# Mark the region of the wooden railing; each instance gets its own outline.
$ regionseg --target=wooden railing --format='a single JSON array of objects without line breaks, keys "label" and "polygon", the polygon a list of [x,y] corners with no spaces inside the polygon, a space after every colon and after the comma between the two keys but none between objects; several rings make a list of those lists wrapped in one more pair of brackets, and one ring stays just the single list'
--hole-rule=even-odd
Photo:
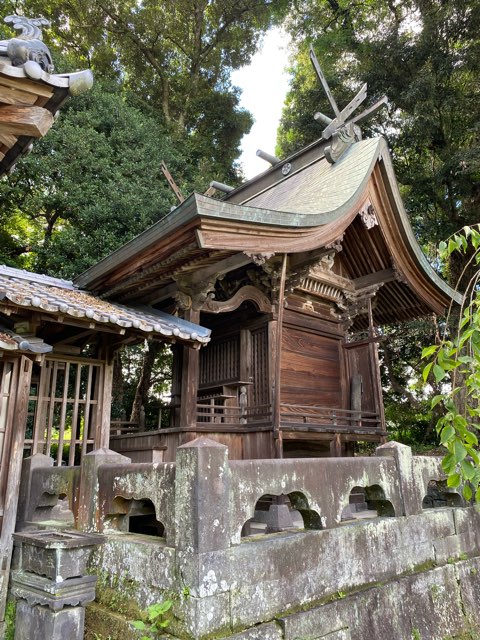
[{"label": "wooden railing", "polygon": [[383,432],[380,416],[375,412],[359,411],[308,405],[285,404],[281,403],[281,422],[282,428],[290,430],[306,431],[310,430],[315,431]]},{"label": "wooden railing", "polygon": [[201,424],[205,423],[238,426],[246,425],[271,424],[272,418],[272,409],[270,404],[245,407],[246,406],[227,406],[218,402],[218,398],[202,402],[197,404],[197,422]]},{"label": "wooden railing", "polygon": [[129,433],[136,433],[140,431],[140,427],[138,423],[129,421],[114,420],[110,422],[110,435],[123,435]]}]

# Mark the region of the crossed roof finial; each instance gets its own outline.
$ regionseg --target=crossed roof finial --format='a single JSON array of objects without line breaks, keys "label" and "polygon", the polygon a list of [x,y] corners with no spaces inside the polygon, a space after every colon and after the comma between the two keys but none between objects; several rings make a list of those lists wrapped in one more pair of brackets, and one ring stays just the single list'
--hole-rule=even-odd
[{"label": "crossed roof finial", "polygon": [[333,164],[351,144],[361,139],[361,129],[355,125],[378,111],[388,102],[385,96],[355,117],[349,120],[349,118],[367,97],[367,84],[363,85],[358,93],[344,109],[340,111],[320,66],[312,47],[310,47],[310,59],[320,82],[332,107],[336,118],[332,119],[319,112],[314,115],[315,120],[326,125],[322,133],[323,139],[327,140],[332,139],[332,144],[325,148],[325,155],[328,161]]}]

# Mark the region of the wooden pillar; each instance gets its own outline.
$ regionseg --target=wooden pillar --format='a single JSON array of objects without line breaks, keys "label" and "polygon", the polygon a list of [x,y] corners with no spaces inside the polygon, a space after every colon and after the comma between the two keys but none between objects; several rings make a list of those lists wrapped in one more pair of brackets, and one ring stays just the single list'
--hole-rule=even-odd
[{"label": "wooden pillar", "polygon": [[[375,392],[376,411],[379,416],[380,423],[383,430],[385,430],[385,425],[384,408],[382,387],[380,371],[380,365],[378,353],[378,342],[371,342],[369,345],[369,351],[375,384],[376,394]],[[372,301],[369,297],[368,302],[369,330],[369,334],[370,338],[374,338],[376,334],[373,315]]]},{"label": "wooden pillar", "polygon": [[[246,329],[242,329],[240,332],[240,381],[248,383],[252,381],[253,370],[252,361],[252,335],[250,330]],[[247,385],[246,389],[247,405],[252,405],[252,391],[253,393],[252,385]],[[239,402],[240,400],[240,394],[239,396]]]},{"label": "wooden pillar", "polygon": [[275,350],[276,351],[275,368],[273,420],[273,426],[275,442],[276,458],[283,458],[283,448],[282,435],[280,427],[281,401],[281,366],[283,317],[284,311],[285,289],[287,254],[284,254],[282,264],[278,302],[278,315]]},{"label": "wooden pillar", "polygon": [[0,545],[1,552],[0,559],[0,622],[4,619],[8,582],[13,542],[12,537],[15,527],[18,498],[23,456],[23,449],[28,410],[30,386],[33,364],[29,358],[22,356],[18,364],[18,376],[15,381],[15,386],[11,387],[10,405],[14,407],[12,418],[7,425],[8,437],[5,441],[5,446],[9,448],[4,450],[2,465],[8,472],[5,486],[1,491],[5,490]]},{"label": "wooden pillar", "polygon": [[[181,393],[180,428],[191,427],[195,427],[197,420],[197,397],[199,373],[199,350],[187,346],[183,346],[182,370]],[[185,320],[198,324],[200,319],[200,312],[193,309],[188,309],[185,313]]]},{"label": "wooden pillar", "polygon": [[330,451],[331,457],[341,457],[342,455],[342,448],[341,435],[338,433],[336,433],[333,439],[330,444]]},{"label": "wooden pillar", "polygon": [[103,368],[103,373],[101,382],[102,388],[98,397],[99,401],[101,400],[101,404],[97,422],[97,427],[95,435],[95,449],[103,448],[108,449],[109,447],[111,420],[112,394],[113,382],[113,359],[111,358],[105,361]]},{"label": "wooden pillar", "polygon": [[380,371],[380,365],[378,353],[378,345],[376,342],[369,345],[369,352],[371,361],[375,387],[375,395],[376,411],[379,417],[380,424],[383,430],[385,430],[385,423],[384,408],[382,386]]}]

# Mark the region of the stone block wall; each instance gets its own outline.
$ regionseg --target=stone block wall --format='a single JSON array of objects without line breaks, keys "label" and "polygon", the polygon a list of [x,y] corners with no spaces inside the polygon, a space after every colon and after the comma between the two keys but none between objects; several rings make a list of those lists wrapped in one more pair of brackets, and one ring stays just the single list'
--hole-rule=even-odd
[{"label": "stone block wall", "polygon": [[[77,527],[107,532],[107,542],[95,555],[94,565],[102,583],[115,591],[127,610],[127,601],[141,609],[166,598],[174,601],[169,630],[174,637],[198,639],[214,636],[253,640],[258,638],[356,640],[416,638],[442,640],[471,626],[479,592],[480,515],[474,507],[462,505],[460,495],[442,490],[443,473],[437,458],[413,457],[409,448],[393,443],[381,446],[373,458],[229,461],[227,448],[203,438],[179,448],[176,463],[130,465],[126,459],[112,458],[110,452],[92,452],[87,474],[82,468],[76,501],[90,495],[89,502],[77,510]],[[258,500],[265,495],[287,497],[304,519],[304,526],[268,535],[240,537],[245,524],[253,517]],[[147,501],[154,505],[157,519],[166,527],[163,538],[128,533],[126,503]],[[352,490],[364,488],[385,517],[346,523],[341,520]],[[436,481],[439,500],[425,501],[430,483]],[[424,508],[436,504],[447,505],[440,508]]]}]

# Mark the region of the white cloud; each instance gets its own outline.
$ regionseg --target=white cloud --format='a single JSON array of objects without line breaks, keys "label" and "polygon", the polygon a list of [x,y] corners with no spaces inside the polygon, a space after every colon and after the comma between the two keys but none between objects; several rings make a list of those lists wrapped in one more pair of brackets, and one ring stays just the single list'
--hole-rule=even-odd
[{"label": "white cloud", "polygon": [[265,36],[262,49],[255,54],[250,65],[236,71],[232,75],[233,84],[242,88],[241,105],[253,114],[255,121],[251,131],[242,141],[242,154],[239,161],[243,166],[245,177],[250,178],[266,170],[270,165],[255,155],[258,148],[274,155],[277,129],[288,85],[289,76],[285,71],[288,61],[288,50],[289,38],[285,32],[279,28],[274,28]]}]

